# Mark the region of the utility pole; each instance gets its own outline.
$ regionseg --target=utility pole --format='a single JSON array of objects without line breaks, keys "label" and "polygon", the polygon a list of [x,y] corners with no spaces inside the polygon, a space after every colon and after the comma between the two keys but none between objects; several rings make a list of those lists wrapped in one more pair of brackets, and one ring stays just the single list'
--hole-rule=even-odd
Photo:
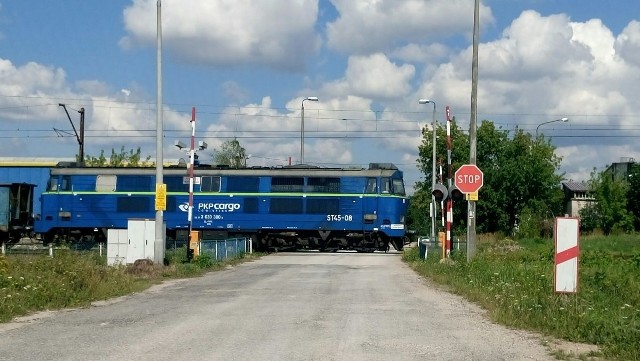
[{"label": "utility pole", "polygon": [[[156,190],[160,189],[164,187],[163,174],[163,120],[162,75],[162,39],[161,0],[157,0],[157,50],[156,54],[157,66],[157,91],[156,114],[156,165],[155,169],[156,179]],[[154,249],[155,263],[163,263],[165,243],[165,229],[163,213],[162,209],[156,208],[155,221],[155,232]]]},{"label": "utility pole", "polygon": [[[477,147],[477,95],[478,73],[478,53],[479,31],[479,0],[474,0],[474,22],[473,39],[472,62],[472,82],[471,101],[470,124],[469,134],[470,140],[470,164],[476,165],[477,157],[476,151]],[[476,248],[476,201],[468,200],[467,239],[467,261],[471,260],[475,254]]]},{"label": "utility pole", "polygon": [[84,107],[80,108],[81,109],[76,112],[80,113],[80,135],[77,131],[66,107],[66,104],[61,103],[57,104],[64,109],[67,116],[71,124],[79,146],[78,163],[80,167],[84,166],[84,129],[85,115],[85,111]]}]

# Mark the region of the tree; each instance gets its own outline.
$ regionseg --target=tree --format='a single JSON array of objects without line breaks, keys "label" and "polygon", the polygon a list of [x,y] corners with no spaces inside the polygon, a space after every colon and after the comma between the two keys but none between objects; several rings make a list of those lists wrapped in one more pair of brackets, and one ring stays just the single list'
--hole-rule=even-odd
[{"label": "tree", "polygon": [[[533,140],[531,135],[517,128],[510,139],[506,131],[496,130],[492,123],[484,121],[479,130],[478,141],[479,155],[478,164],[482,169],[487,168],[489,175],[487,194],[488,205],[483,204],[478,213],[478,219],[487,222],[498,221],[493,227],[492,231],[500,230],[508,234],[512,233],[523,211],[527,210],[531,218],[541,220],[540,231],[548,230],[548,225],[553,216],[562,213],[563,207],[563,195],[560,185],[563,176],[556,173],[559,169],[561,158],[555,155],[555,149],[543,136]],[[488,148],[485,139],[493,137],[500,140],[500,144],[493,144],[494,150]],[[500,137],[494,137],[497,132]]]},{"label": "tree", "polygon": [[598,213],[597,204],[590,203],[579,211],[580,221],[580,229],[582,232],[591,233],[597,228],[601,228],[600,221],[600,216]]},{"label": "tree", "polygon": [[[484,184],[480,192],[476,212],[478,232],[502,232],[506,234],[512,234],[523,212],[527,214],[529,220],[538,219],[542,227],[552,217],[563,212],[563,194],[559,184],[563,176],[557,173],[562,159],[555,154],[555,149],[544,136],[533,139],[531,135],[517,128],[512,132],[498,128],[490,121],[484,120],[478,128],[477,137],[477,155],[476,164],[484,172]],[[432,138],[431,131],[424,128],[423,139],[419,149],[418,167],[425,175],[426,182],[418,184],[419,188],[417,192],[431,193],[431,184]],[[451,125],[453,171],[469,161],[469,139],[457,125],[455,118]],[[467,202],[460,202],[454,205],[454,229],[460,232],[464,232],[467,215]],[[437,160],[446,160],[446,129],[438,125],[436,132],[438,139],[436,153]],[[416,199],[415,206],[427,209],[431,198],[427,196]],[[419,202],[427,202],[425,206]]]},{"label": "tree", "polygon": [[640,231],[640,164],[635,163],[631,167],[630,173],[628,179],[628,183],[629,185],[627,193],[628,207],[629,211],[633,214],[634,220],[634,228],[636,231]]},{"label": "tree", "polygon": [[431,196],[429,191],[427,191],[421,181],[416,183],[414,195],[410,197],[409,204],[410,205],[407,213],[406,224],[407,228],[417,232],[417,234],[423,235],[429,233],[430,228],[429,205]]},{"label": "tree", "polygon": [[246,161],[247,157],[245,152],[245,148],[241,146],[238,140],[235,138],[232,140],[225,141],[222,145],[220,150],[214,149],[214,153],[213,158],[215,164],[220,165],[226,165],[232,168],[241,168],[246,167]]},{"label": "tree", "polygon": [[627,232],[632,230],[634,226],[634,218],[633,214],[628,208],[628,194],[629,185],[626,180],[621,179],[617,179],[609,172],[604,171],[599,173],[594,170],[591,175],[590,187],[595,197],[596,203],[596,212],[599,217],[599,223],[603,232],[608,235],[615,232]]},{"label": "tree", "polygon": [[143,161],[141,161],[141,149],[139,146],[135,151],[132,149],[128,152],[125,151],[125,147],[123,146],[118,154],[113,148],[108,162],[103,149],[98,157],[87,155],[85,157],[85,166],[98,167],[149,167],[155,165],[150,161],[151,157],[149,156]]}]

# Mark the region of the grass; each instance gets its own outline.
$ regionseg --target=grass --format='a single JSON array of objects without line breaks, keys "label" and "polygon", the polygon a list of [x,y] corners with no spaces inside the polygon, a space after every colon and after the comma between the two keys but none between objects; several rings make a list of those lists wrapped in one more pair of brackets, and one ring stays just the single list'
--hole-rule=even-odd
[{"label": "grass", "polygon": [[416,271],[485,308],[492,320],[510,327],[530,330],[574,342],[598,345],[604,357],[626,360],[640,360],[640,264],[640,236],[601,237],[582,237],[580,247],[578,294],[554,294],[553,286],[554,245],[551,239],[531,239],[518,242],[507,239],[479,241],[478,253],[470,263],[466,262],[466,255],[461,252],[454,255],[451,263],[439,263],[439,252],[429,252],[427,261],[419,259],[417,249],[408,250],[403,257]]},{"label": "grass", "polygon": [[143,290],[166,279],[193,277],[261,256],[260,254],[247,255],[243,254],[235,258],[228,259],[223,262],[216,262],[205,256],[199,257],[188,263],[184,261],[186,252],[184,248],[166,252],[167,265],[155,265],[151,262],[137,262],[132,265],[117,267],[106,266],[106,257],[93,253],[64,250],[58,251],[54,258],[41,255],[15,255],[6,257],[0,256],[0,322],[6,322],[18,316],[26,315],[38,311],[87,306],[94,301],[120,296]]}]

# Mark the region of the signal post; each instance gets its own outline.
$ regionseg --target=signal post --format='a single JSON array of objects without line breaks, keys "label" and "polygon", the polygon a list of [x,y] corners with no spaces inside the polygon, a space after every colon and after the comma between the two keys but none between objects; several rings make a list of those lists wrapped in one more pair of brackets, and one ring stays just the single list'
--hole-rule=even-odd
[{"label": "signal post", "polygon": [[[445,200],[450,203],[464,199],[464,194],[458,189],[456,185],[452,185],[447,188],[444,184],[436,184],[435,185],[432,191],[432,194],[436,201],[437,202],[441,202]],[[449,206],[447,210],[447,218],[448,222],[447,225],[445,242],[443,242],[443,258],[450,256],[451,248],[451,239],[450,222],[452,218],[452,206]]]}]

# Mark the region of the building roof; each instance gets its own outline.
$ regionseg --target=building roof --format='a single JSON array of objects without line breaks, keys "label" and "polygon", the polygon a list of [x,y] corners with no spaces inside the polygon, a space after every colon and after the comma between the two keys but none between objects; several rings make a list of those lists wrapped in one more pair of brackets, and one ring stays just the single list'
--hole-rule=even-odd
[{"label": "building roof", "polygon": [[577,182],[572,181],[568,181],[566,182],[562,182],[562,185],[572,192],[590,192],[589,184],[587,182],[583,181]]}]

